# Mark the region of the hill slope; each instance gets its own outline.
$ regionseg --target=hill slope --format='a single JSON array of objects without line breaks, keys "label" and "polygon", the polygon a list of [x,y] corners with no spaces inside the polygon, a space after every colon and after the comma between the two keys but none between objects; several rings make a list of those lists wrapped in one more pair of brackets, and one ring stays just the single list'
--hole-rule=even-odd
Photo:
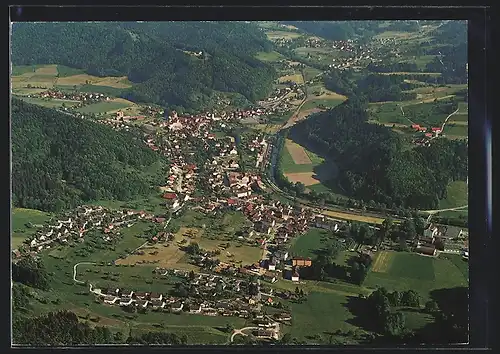
[{"label": "hill slope", "polygon": [[[229,22],[164,22],[160,23],[15,23],[12,33],[12,61],[13,65],[60,64],[85,70],[89,74],[99,76],[126,76],[136,85],[123,95],[130,100],[150,102],[180,110],[202,110],[214,101],[214,91],[235,92],[241,94],[251,101],[262,99],[269,93],[276,74],[271,66],[252,57],[256,52],[272,50],[272,44],[256,26],[250,24]],[[200,57],[193,54],[203,52]]]},{"label": "hill slope", "polygon": [[367,123],[368,115],[363,104],[355,99],[351,99],[328,111],[317,114],[291,127],[290,137],[318,155],[334,158],[340,169],[339,182],[350,195],[365,201],[373,200],[385,204],[390,207],[400,206],[431,209],[438,207],[439,199],[446,198],[447,184],[456,180],[465,180],[467,176],[468,155],[466,142],[438,139],[432,143],[430,147],[418,147],[411,149],[405,149],[399,136],[386,127]]},{"label": "hill slope", "polygon": [[109,127],[63,114],[54,110],[32,105],[13,98],[12,105],[12,186],[14,206],[49,211],[58,211],[64,208],[72,207],[84,201],[106,199],[128,200],[139,195],[145,195],[151,192],[150,185],[157,182],[142,171],[147,167],[160,161],[160,156],[149,149],[140,141],[140,137],[129,133],[114,131]]}]

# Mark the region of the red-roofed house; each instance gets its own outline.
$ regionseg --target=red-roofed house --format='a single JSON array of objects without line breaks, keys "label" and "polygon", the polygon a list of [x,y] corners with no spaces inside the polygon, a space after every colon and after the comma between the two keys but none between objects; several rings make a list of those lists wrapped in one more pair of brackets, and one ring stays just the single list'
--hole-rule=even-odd
[{"label": "red-roofed house", "polygon": [[230,205],[234,205],[236,204],[236,200],[234,199],[227,199],[227,204]]},{"label": "red-roofed house", "polygon": [[426,133],[425,136],[430,138],[431,137],[434,135],[431,133]]},{"label": "red-roofed house", "polygon": [[420,128],[421,127],[417,124],[415,124],[411,125],[411,128],[414,129],[419,130]]},{"label": "red-roofed house", "polygon": [[155,222],[160,223],[166,222],[165,221],[166,219],[162,217],[157,217],[156,219],[155,217]]},{"label": "red-roofed house", "polygon": [[439,127],[432,127],[432,131],[435,132],[441,132],[441,128]]},{"label": "red-roofed house", "polygon": [[177,195],[174,193],[166,193],[161,196],[165,199],[169,200],[173,200],[177,198]]}]

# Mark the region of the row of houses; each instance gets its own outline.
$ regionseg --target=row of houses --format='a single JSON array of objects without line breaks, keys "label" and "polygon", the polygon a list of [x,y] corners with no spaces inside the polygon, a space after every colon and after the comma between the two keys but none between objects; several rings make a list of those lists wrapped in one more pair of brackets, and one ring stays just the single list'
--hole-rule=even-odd
[{"label": "row of houses", "polygon": [[[51,221],[38,230],[33,237],[26,240],[23,250],[37,252],[43,249],[51,248],[56,241],[61,244],[67,244],[72,241],[84,242],[84,234],[91,230],[95,229],[103,231],[103,237],[104,241],[110,241],[119,234],[119,230],[124,227],[131,227],[138,219],[154,219],[154,215],[143,211],[138,212],[131,210],[113,210],[99,206],[86,206],[84,205],[64,214],[65,215]],[[17,251],[15,255],[19,257],[22,252]]]}]

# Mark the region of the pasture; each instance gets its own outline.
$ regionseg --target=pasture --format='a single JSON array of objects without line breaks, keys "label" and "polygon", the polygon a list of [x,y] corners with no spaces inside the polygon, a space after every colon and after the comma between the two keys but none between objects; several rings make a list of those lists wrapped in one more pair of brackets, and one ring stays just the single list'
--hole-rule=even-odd
[{"label": "pasture", "polygon": [[[282,160],[281,165],[284,173],[312,173],[314,168],[322,163],[324,159],[319,156],[288,139],[287,139],[285,143],[285,147],[281,151]],[[292,155],[293,152],[296,155]]]},{"label": "pasture", "polygon": [[401,109],[397,103],[393,102],[388,102],[383,104],[369,104],[369,108],[368,111],[372,119],[382,124],[401,124],[408,125],[412,123],[402,114]]},{"label": "pasture", "polygon": [[333,108],[344,102],[345,98],[340,95],[336,94],[331,96],[327,93],[325,94],[313,99],[308,99],[301,108],[301,110],[308,110],[316,108],[323,108],[328,109]]},{"label": "pasture", "polygon": [[314,228],[310,228],[306,233],[299,236],[293,240],[292,246],[290,250],[290,254],[294,256],[301,257],[308,257],[314,260],[317,256],[317,251],[324,247],[327,243],[328,239],[332,234],[325,230]]},{"label": "pasture", "polygon": [[259,60],[266,62],[275,62],[285,58],[283,56],[283,55],[275,51],[270,51],[272,52],[259,52],[256,54],[256,58]]},{"label": "pasture", "polygon": [[402,252],[382,251],[374,262],[363,284],[366,288],[384,287],[390,291],[394,290],[403,291],[411,289],[417,291],[424,300],[428,299],[430,290],[444,288],[449,288],[467,285],[467,280],[464,276],[461,270],[456,267],[450,260],[440,256],[436,258],[419,255],[415,253]]},{"label": "pasture", "polygon": [[130,82],[128,82],[127,77],[99,77],[86,74],[79,74],[60,78],[57,80],[57,84],[60,85],[70,86],[79,85],[90,84],[98,86],[107,86],[117,88],[128,88],[132,86]]},{"label": "pasture", "polygon": [[133,103],[129,101],[122,99],[112,99],[114,100],[100,102],[88,105],[82,107],[77,109],[78,112],[83,113],[110,113],[133,105]]},{"label": "pasture", "polygon": [[63,107],[63,105],[67,107],[71,107],[76,105],[80,102],[78,101],[69,100],[57,99],[47,99],[31,97],[20,96],[14,95],[18,98],[19,98],[28,103],[34,104],[49,108],[59,108]]},{"label": "pasture", "polygon": [[279,83],[284,83],[289,81],[294,82],[299,85],[304,84],[304,79],[301,73],[297,73],[293,74],[280,77],[278,80]]},{"label": "pasture", "polygon": [[448,184],[447,189],[447,195],[446,199],[439,200],[439,209],[443,209],[459,207],[463,206],[468,204],[468,186],[466,181],[453,181]]},{"label": "pasture", "polygon": [[323,292],[311,292],[308,296],[308,300],[303,303],[290,303],[293,319],[291,328],[284,327],[284,330],[289,332],[294,337],[301,341],[317,344],[329,344],[330,337],[343,344],[357,344],[356,339],[351,336],[344,336],[334,333],[338,330],[343,332],[356,331],[362,331],[361,329],[351,324],[350,320],[354,317],[350,312],[346,306],[347,300],[346,296]]},{"label": "pasture", "polygon": [[59,76],[59,78],[72,76],[77,75],[84,74],[84,72],[82,69],[78,69],[69,67],[62,65],[57,65],[57,73]]},{"label": "pasture", "polygon": [[[27,237],[31,236],[35,233],[37,229],[34,225],[42,225],[48,221],[52,216],[52,214],[33,209],[13,208],[11,215],[11,248],[15,249],[21,245]],[[34,227],[28,227],[28,223],[32,223]]]},{"label": "pasture", "polygon": [[304,76],[305,81],[309,81],[313,79],[317,76],[322,73],[322,71],[318,69],[311,67],[307,66],[303,71],[304,71]]},{"label": "pasture", "polygon": [[284,38],[285,39],[294,39],[302,36],[302,33],[283,31],[267,31],[269,32],[265,32],[265,33],[270,40],[276,40]]},{"label": "pasture", "polygon": [[[452,139],[464,139],[468,138],[468,125],[466,124],[458,124],[454,122],[449,122],[445,125],[443,133],[447,138]],[[463,122],[458,122],[461,123]]]}]

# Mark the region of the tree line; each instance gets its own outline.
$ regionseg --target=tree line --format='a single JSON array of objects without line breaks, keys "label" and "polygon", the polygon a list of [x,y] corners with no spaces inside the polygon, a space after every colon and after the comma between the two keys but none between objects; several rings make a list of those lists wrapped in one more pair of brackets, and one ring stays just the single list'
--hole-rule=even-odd
[{"label": "tree line", "polygon": [[307,149],[325,157],[332,158],[340,169],[338,181],[348,195],[367,202],[371,200],[384,204],[393,209],[397,207],[408,207],[426,209],[432,209],[438,207],[439,199],[446,198],[446,188],[449,182],[466,179],[468,159],[466,142],[443,139],[436,139],[430,147],[417,147],[413,149],[403,149],[403,139],[386,127],[367,123],[368,117],[365,103],[355,97],[332,109],[318,114],[295,125],[289,132],[293,140],[304,142]]},{"label": "tree line", "polygon": [[[256,26],[242,23],[224,22],[217,23],[205,22],[116,23],[17,23],[13,26],[12,41],[12,60],[15,65],[60,64],[85,70],[89,74],[99,76],[125,76],[136,85],[122,92],[122,97],[141,102],[154,103],[180,111],[198,111],[216,103],[216,91],[238,92],[251,101],[264,98],[271,90],[271,86],[277,75],[273,67],[254,58],[255,52],[271,50],[272,44]],[[195,56],[184,51],[202,52],[202,56]]]},{"label": "tree line", "polygon": [[118,132],[109,127],[103,125],[64,114],[55,110],[29,104],[13,98],[12,105],[12,172],[13,176],[12,197],[14,206],[49,211],[58,211],[78,205],[88,201],[105,199],[118,200],[130,200],[142,195],[148,195],[154,190],[152,186],[159,186],[158,176],[151,176],[142,171],[146,168],[161,161],[161,156],[143,145],[141,134],[130,132]]}]

